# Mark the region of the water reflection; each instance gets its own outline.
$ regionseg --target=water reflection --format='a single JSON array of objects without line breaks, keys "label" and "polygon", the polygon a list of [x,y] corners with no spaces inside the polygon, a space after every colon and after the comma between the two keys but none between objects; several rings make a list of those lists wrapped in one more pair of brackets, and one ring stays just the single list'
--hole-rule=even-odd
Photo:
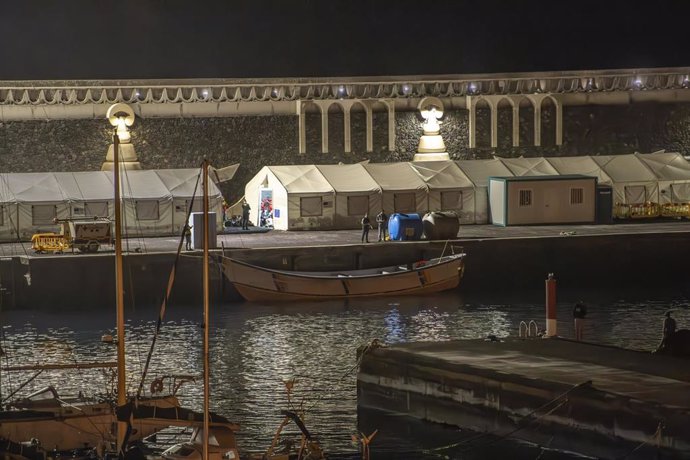
[{"label": "water reflection", "polygon": [[[350,435],[357,431],[355,363],[357,348],[377,338],[389,343],[486,337],[489,333],[501,337],[516,335],[520,321],[537,320],[543,327],[544,319],[543,292],[525,292],[506,295],[466,297],[456,293],[398,300],[375,300],[275,306],[247,304],[215,305],[212,311],[210,335],[212,408],[242,425],[240,440],[246,448],[263,449],[269,443],[281,418],[278,412],[288,404],[283,380],[297,378],[293,401],[308,408],[307,425],[320,436],[326,448],[332,452],[352,451]],[[5,365],[94,361],[113,361],[116,355],[114,345],[100,342],[101,334],[113,330],[114,315],[86,310],[51,314],[33,312],[3,312],[3,348],[6,352]],[[559,335],[572,337],[571,304],[582,298],[590,305],[584,339],[639,349],[652,349],[659,340],[663,312],[672,309],[680,327],[690,325],[689,301],[681,296],[653,293],[566,293],[559,298],[558,323]],[[167,374],[202,374],[202,351],[201,306],[170,307],[151,365],[152,377]],[[128,380],[131,390],[137,387],[155,325],[157,307],[149,306],[127,314],[127,346]],[[23,393],[53,383],[61,393],[98,393],[111,386],[110,376],[97,370],[75,372],[46,372],[23,389]],[[385,432],[372,446],[373,452],[382,451],[394,452],[408,435],[377,426]],[[184,388],[183,403],[201,410],[204,393],[200,381]],[[33,372],[3,374],[4,395],[29,378]],[[436,458],[419,452],[414,458]],[[417,444],[410,441],[409,450]]]}]

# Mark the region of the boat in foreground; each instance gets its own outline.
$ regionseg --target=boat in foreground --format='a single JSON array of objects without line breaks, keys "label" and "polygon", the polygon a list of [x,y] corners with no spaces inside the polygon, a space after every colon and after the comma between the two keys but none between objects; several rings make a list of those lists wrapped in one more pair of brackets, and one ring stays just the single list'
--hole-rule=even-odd
[{"label": "boat in foreground", "polygon": [[442,291],[457,288],[464,272],[464,252],[406,265],[399,265],[369,269],[332,272],[306,272],[274,270],[250,264],[233,258],[223,257],[222,262],[224,274],[246,300],[273,302],[277,301],[345,299],[384,296],[416,295]]}]

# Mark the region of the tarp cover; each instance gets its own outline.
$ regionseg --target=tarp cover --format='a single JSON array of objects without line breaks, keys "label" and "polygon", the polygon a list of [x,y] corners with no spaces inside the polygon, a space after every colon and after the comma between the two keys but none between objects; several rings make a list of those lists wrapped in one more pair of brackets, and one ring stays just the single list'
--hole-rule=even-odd
[{"label": "tarp cover", "polygon": [[361,163],[355,164],[325,165],[318,165],[317,167],[336,192],[346,193],[363,192],[380,192],[381,188],[368,173]]},{"label": "tarp cover", "polygon": [[281,183],[288,193],[331,193],[334,191],[332,187],[315,165],[288,165],[286,166],[268,166],[270,170]]},{"label": "tarp cover", "polygon": [[560,157],[548,158],[549,163],[554,167],[559,174],[564,175],[573,175],[577,174],[596,177],[599,184],[612,185],[612,180],[596,162],[589,156],[576,156],[574,157]]},{"label": "tarp cover", "polygon": [[488,187],[488,183],[489,177],[511,177],[515,175],[498,159],[493,159],[489,160],[460,160],[456,161],[457,164],[470,180],[478,187]]},{"label": "tarp cover", "polygon": [[426,190],[427,190],[427,185],[417,174],[406,161],[401,163],[371,163],[363,165],[366,170],[384,191]]},{"label": "tarp cover", "polygon": [[422,178],[430,189],[452,189],[473,188],[472,182],[453,161],[434,161],[420,162],[411,162],[410,165]]},{"label": "tarp cover", "polygon": [[558,173],[550,163],[543,157],[534,158],[521,158],[500,158],[501,161],[510,169],[514,176],[533,176],[554,175],[558,175]]}]

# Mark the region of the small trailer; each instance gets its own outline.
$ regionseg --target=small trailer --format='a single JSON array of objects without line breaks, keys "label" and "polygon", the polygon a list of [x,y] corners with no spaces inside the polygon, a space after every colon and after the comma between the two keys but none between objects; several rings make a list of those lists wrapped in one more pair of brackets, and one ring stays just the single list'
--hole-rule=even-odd
[{"label": "small trailer", "polygon": [[41,233],[32,235],[32,249],[37,253],[43,253],[48,252],[57,253],[61,253],[69,249],[75,249],[85,253],[93,253],[97,252],[102,244],[112,244],[112,240],[111,223],[109,219],[96,217],[92,219],[56,219],[55,223],[61,226],[60,233]]}]

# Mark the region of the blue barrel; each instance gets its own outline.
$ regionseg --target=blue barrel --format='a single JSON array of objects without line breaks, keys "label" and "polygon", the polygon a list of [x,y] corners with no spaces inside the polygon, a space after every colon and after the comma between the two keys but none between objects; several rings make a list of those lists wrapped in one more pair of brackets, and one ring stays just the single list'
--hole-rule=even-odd
[{"label": "blue barrel", "polygon": [[423,226],[421,217],[417,214],[411,214],[395,213],[390,218],[388,224],[389,235],[391,240],[401,241],[408,240],[420,240],[423,233]]}]

